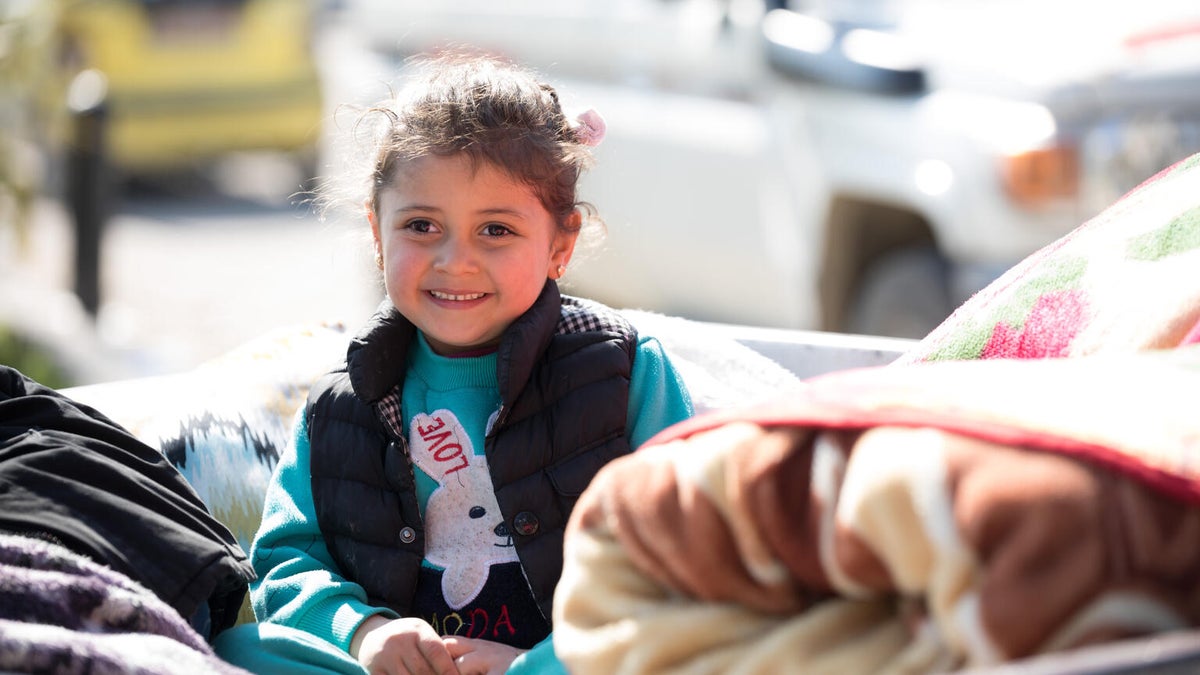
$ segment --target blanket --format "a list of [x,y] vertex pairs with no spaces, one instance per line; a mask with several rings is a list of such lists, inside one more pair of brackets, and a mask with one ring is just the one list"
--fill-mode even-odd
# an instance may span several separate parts
[[[576,508],[567,537],[566,564],[555,609],[556,649],[574,673],[747,672],[923,672],[996,663],[1100,641],[1179,628],[1200,623],[1200,469],[1200,433],[1188,392],[1200,387],[1200,346],[1170,352],[1071,360],[948,362],[919,367],[853,371],[814,379],[805,392],[750,411],[728,411],[693,419],[601,471]],[[1121,397],[1114,385],[1139,393]]]
[[245,672],[218,659],[204,640],[174,609],[129,577],[97,564],[53,542],[26,537],[0,534],[0,671],[11,673],[185,673],[189,675],[234,675]]
[[573,673],[908,673],[979,667],[1200,624],[1200,427],[1189,395],[1200,383],[1200,158],[1192,157],[1146,183],[1098,217],[1032,256],[966,303],[896,364],[817,377],[770,403],[707,413],[666,431],[635,454],[606,466],[582,496],[568,526],[564,570],[554,610],[556,652]]

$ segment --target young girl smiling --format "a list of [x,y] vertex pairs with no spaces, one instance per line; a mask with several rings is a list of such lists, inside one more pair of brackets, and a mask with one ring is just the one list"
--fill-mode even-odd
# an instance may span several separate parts
[[577,498],[599,468],[692,413],[687,391],[657,340],[639,333],[622,315],[598,303],[560,295],[557,282],[568,268],[588,207],[578,200],[576,184],[605,128],[596,112],[566,116],[554,89],[523,69],[494,59],[455,56],[433,59],[393,106],[375,111],[386,123],[365,204],[388,300],[351,342],[344,365],[315,382],[295,427],[295,442],[277,466],[251,553],[259,579],[250,590],[258,624],[226,632],[216,647],[226,659],[257,672],[481,673],[562,671],[553,653],[550,618],[555,586],[561,573],[563,529]]

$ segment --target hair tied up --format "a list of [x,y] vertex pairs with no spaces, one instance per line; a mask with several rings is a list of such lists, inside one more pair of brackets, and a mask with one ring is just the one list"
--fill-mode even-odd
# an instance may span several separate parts
[[596,110],[590,108],[574,115],[569,122],[571,130],[578,142],[589,147],[595,147],[599,145],[606,135],[606,125],[604,120]]

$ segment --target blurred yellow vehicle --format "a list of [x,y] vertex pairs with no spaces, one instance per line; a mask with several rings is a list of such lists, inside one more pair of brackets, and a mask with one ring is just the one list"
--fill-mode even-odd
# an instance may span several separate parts
[[312,47],[315,8],[307,0],[58,0],[59,60],[64,80],[88,70],[100,71],[107,83],[107,149],[113,166],[127,173],[149,173],[193,166],[232,151],[271,150],[294,153],[311,178],[322,119],[321,85]]

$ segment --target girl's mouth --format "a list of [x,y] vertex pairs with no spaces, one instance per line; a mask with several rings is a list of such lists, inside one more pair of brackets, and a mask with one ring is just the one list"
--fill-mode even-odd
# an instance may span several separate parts
[[427,292],[434,298],[438,300],[449,301],[465,301],[476,300],[485,297],[486,293],[476,292],[478,293],[466,293],[458,294],[435,290],[431,290]]

